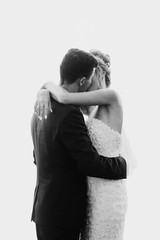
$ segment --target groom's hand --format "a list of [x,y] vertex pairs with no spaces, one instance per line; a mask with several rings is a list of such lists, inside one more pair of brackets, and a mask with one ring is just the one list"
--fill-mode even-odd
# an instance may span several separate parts
[[37,95],[37,99],[34,107],[35,112],[38,116],[38,117],[41,121],[43,118],[47,119],[48,112],[50,111],[52,112],[51,106],[50,95],[49,91],[45,89],[41,89],[38,93]]

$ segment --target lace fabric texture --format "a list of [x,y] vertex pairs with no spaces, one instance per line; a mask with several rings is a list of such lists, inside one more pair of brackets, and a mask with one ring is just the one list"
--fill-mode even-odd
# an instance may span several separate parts
[[[107,180],[99,178],[88,177],[88,213],[86,225],[83,232],[82,231],[81,240],[123,240],[123,234],[125,218],[127,207],[127,197],[125,180]],[[99,154],[104,156],[111,157],[115,157],[119,155],[121,150],[121,135],[99,120],[94,118],[90,118],[86,123],[92,143],[97,150]]]

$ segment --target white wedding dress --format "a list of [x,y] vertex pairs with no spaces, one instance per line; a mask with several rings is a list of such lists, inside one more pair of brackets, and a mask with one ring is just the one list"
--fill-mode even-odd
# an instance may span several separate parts
[[[125,180],[110,180],[92,177],[88,177],[88,215],[86,223],[85,229],[82,233],[81,240],[123,240],[123,235],[125,218],[127,207],[127,200],[126,185]],[[122,140],[120,134],[105,124],[100,120],[93,118],[89,118],[86,123],[91,141],[94,146],[97,150],[99,154],[108,157],[116,157],[120,154],[121,150],[121,144]]]

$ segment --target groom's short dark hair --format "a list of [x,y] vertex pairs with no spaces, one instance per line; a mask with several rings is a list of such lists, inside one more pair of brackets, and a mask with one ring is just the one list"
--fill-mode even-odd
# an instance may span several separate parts
[[60,66],[60,70],[61,84],[65,83],[63,82],[65,81],[70,84],[75,82],[78,79],[84,77],[88,78],[91,74],[93,70],[93,68],[96,68],[98,64],[97,61],[91,54],[84,51],[76,48],[73,48],[69,50],[64,57]]

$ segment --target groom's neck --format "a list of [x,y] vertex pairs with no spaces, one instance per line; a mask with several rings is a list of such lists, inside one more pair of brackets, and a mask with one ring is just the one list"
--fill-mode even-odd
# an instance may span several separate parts
[[65,83],[60,86],[62,87],[69,92],[78,92],[78,87],[76,83],[68,84]]

